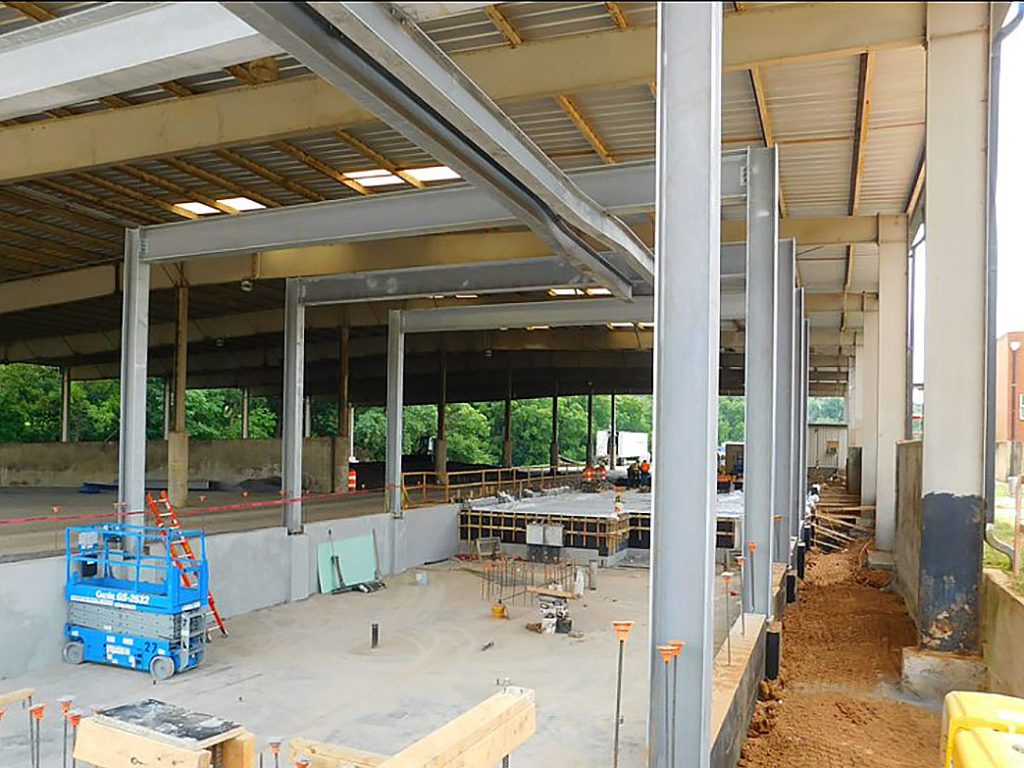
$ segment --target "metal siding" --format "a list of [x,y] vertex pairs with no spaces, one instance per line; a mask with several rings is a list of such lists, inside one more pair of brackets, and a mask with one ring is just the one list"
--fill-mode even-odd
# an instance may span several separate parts
[[[807,445],[807,457],[808,467],[831,468],[837,469],[845,468],[845,460],[847,449],[847,425],[826,425],[812,424],[808,426]],[[837,452],[830,454],[827,450],[827,444],[829,440],[838,441],[839,445]]]

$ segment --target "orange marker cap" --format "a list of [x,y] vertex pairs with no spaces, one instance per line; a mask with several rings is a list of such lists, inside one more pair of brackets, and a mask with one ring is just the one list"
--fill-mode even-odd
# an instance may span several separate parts
[[631,621],[613,621],[612,624],[618,640],[622,643],[627,641],[631,630],[635,622]]
[[75,697],[68,695],[58,699],[61,709],[63,715],[67,716],[69,713]]
[[678,657],[682,650],[685,646],[685,642],[680,640],[672,640],[668,641],[667,645],[671,646],[673,650],[673,657]]
[[30,713],[33,718],[38,721],[41,721],[43,718],[45,707],[45,703],[35,705],[30,708]]
[[727,571],[722,573],[722,577],[726,585],[731,584],[733,574]]
[[282,742],[282,739],[279,737],[272,737],[268,740],[268,744],[272,754],[279,754]]
[[664,661],[667,665],[674,655],[674,649],[672,645],[665,644],[657,647],[663,661]]
[[73,728],[77,728],[82,718],[82,713],[77,710],[73,710],[68,714],[68,718]]
[[737,556],[735,559],[738,565],[739,565],[741,569],[745,563],[745,557],[743,556]]
[[752,554],[757,551],[756,550],[757,546],[755,542],[753,541],[749,541],[748,544],[748,549],[751,553]]

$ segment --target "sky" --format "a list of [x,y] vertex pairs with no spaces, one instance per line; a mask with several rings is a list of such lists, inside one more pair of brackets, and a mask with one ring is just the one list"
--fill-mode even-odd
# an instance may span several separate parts
[[[999,161],[996,204],[999,260],[997,292],[997,337],[1011,331],[1024,331],[1024,23],[1003,42],[1000,91],[999,144]],[[922,382],[923,373],[924,281],[925,246],[921,246],[916,253],[915,293],[918,298],[914,308],[914,382]]]

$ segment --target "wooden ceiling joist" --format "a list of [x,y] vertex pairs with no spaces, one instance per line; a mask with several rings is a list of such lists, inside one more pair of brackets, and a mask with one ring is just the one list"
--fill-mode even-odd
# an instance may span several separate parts
[[5,202],[25,209],[43,214],[49,215],[115,236],[118,240],[122,239],[124,227],[112,221],[90,213],[84,213],[71,207],[69,203],[48,197],[44,201],[37,198],[38,192],[9,187],[0,189],[0,202]]
[[563,111],[572,121],[576,127],[597,154],[607,164],[614,164],[616,160],[607,146],[570,96],[563,94],[558,96],[556,100]]
[[175,158],[166,158],[161,161],[171,167],[219,187],[238,196],[245,197],[259,203],[264,206],[270,208],[279,207],[280,203],[231,180],[195,165],[187,161]]
[[[157,175],[130,165],[117,166],[118,170],[153,186],[161,188],[186,199],[181,202],[198,202],[224,213],[231,215],[237,214],[238,210],[192,188],[186,187],[170,181]],[[174,204],[173,208],[176,213],[182,210],[179,205]]]
[[[860,64],[858,90],[858,103],[855,130],[849,194],[849,216],[856,215],[859,205],[870,123],[875,64],[875,53],[870,51],[860,55]],[[844,296],[850,293],[852,285],[856,254],[855,245],[847,245],[847,254],[844,279]],[[845,302],[841,320],[841,329],[847,329],[847,310]]]
[[263,178],[291,192],[314,202],[319,202],[326,199],[323,195],[308,188],[269,169],[234,150],[227,149],[215,150],[215,154],[222,159]]
[[493,24],[503,36],[510,47],[515,47],[521,45],[523,41],[522,37],[496,5],[489,5],[484,8],[485,13]]
[[613,22],[618,29],[623,30],[627,29],[630,25],[620,2],[605,2],[604,4],[607,11]]
[[333,180],[363,195],[370,195],[372,191],[357,181],[346,177],[343,173],[314,155],[287,141],[273,141],[270,146],[287,155],[297,161]]
[[376,165],[390,172],[412,186],[418,188],[424,188],[426,184],[398,166],[386,157],[345,130],[337,129],[335,135]]
[[[184,218],[195,219],[200,216],[177,206],[175,204],[116,182],[111,181],[92,172],[80,172],[76,176],[92,185],[121,196],[135,200]],[[101,204],[112,204],[105,200],[99,199]]]
[[117,201],[101,198],[93,194],[50,179],[39,179],[32,182],[33,185],[40,186],[65,196],[80,200],[86,204],[99,210],[105,210],[116,211],[133,225],[141,223],[165,223],[165,219],[145,211],[123,205]]

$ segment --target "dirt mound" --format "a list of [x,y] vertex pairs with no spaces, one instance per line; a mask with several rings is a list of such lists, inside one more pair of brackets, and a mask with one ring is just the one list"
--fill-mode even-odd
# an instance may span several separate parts
[[783,619],[783,675],[778,683],[763,684],[739,765],[747,768],[931,768],[938,753],[939,721],[933,712],[906,703],[884,698],[880,683],[894,683],[899,679],[901,649],[916,642],[916,630],[905,610],[902,599],[883,589],[889,582],[889,574],[864,567],[867,544],[836,553],[812,553],[797,605],[789,609]]
[[900,702],[885,699],[857,698],[831,693],[803,693],[784,696],[780,701],[771,703],[759,702],[758,712],[775,712],[770,730],[746,741],[738,766],[748,768],[929,768],[935,764],[939,751],[940,729],[937,717],[929,711]]

